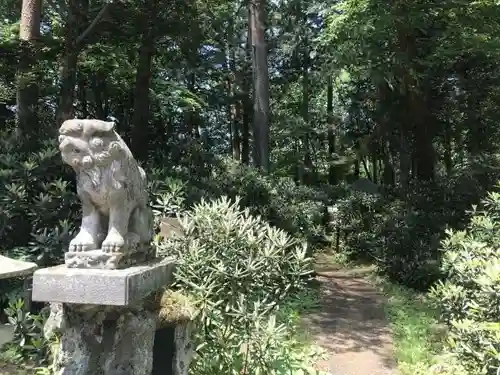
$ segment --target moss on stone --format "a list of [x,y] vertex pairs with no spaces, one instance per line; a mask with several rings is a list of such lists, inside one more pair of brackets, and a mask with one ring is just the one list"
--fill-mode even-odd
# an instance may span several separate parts
[[166,289],[168,290],[162,290],[155,294],[155,311],[157,311],[159,328],[179,323],[193,320],[196,312],[192,299],[177,291]]

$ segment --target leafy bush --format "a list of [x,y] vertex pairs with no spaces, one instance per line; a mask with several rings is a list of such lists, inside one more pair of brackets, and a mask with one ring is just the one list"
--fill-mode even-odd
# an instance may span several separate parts
[[471,375],[464,366],[462,366],[455,356],[447,354],[439,355],[434,357],[431,365],[423,363],[413,364],[411,365],[407,364],[403,364],[403,366],[399,366],[399,369],[402,375]]
[[[251,214],[261,216],[271,224],[291,234],[307,240],[312,246],[325,240],[326,206],[343,192],[343,188],[325,185],[311,186],[298,185],[290,178],[271,175],[265,176],[258,170],[250,166],[242,164],[228,158],[219,158],[214,161],[214,165],[201,176],[178,165],[170,168],[171,161],[167,160],[163,163],[159,163],[163,168],[151,168],[147,170],[151,190],[157,205],[162,200],[168,199],[170,203],[165,202],[164,207],[169,206],[164,216],[171,216],[175,212],[188,208],[204,199],[216,199],[222,196],[227,196],[232,199],[239,197],[240,205],[245,208],[249,208]],[[181,195],[181,202],[177,201]]]
[[[71,174],[69,168],[64,167],[57,149],[55,142],[42,142],[32,150],[28,151],[23,148],[22,142],[16,141],[8,131],[0,132],[0,254],[35,262],[42,267],[60,263],[64,250],[64,245],[68,244],[74,231],[76,219],[80,212]],[[21,280],[0,280],[0,312],[7,304],[9,299],[24,287]]]
[[63,244],[69,243],[76,218],[79,213],[78,202],[70,183],[71,179],[67,168],[63,167],[59,153],[54,142],[42,143],[38,152],[25,152],[18,143],[14,142],[9,134],[4,132],[0,136],[0,204],[0,241],[2,245],[0,252],[37,262],[41,266],[51,265],[59,261],[63,253]]
[[196,302],[200,312],[199,316],[200,326],[196,339],[198,350],[191,370],[198,375],[219,373],[230,374],[267,374],[314,373],[309,367],[308,360],[310,355],[300,342],[293,340],[289,324],[276,319],[280,307],[289,296],[305,288],[307,279],[312,272],[311,259],[306,257],[306,247],[283,231],[272,227],[261,219],[250,214],[248,209],[243,210],[238,207],[239,201],[233,202],[224,197],[212,202],[201,201],[182,220],[184,235],[156,245],[163,256],[174,255],[178,257],[175,286],[184,293],[192,296]]
[[421,290],[426,290],[443,276],[440,267],[442,254],[438,247],[446,227],[461,229],[465,225],[468,217],[466,212],[469,207],[478,201],[483,189],[478,176],[472,174],[466,177],[459,175],[444,181],[426,184],[420,182],[410,187],[404,197],[398,192],[386,191],[380,196],[356,192],[349,192],[346,197],[338,201],[336,206],[338,219],[343,230],[349,233],[344,243],[346,252],[353,258],[372,259],[381,273],[388,275],[391,279],[407,286]]
[[431,291],[431,295],[442,312],[442,318],[449,326],[449,348],[467,367],[470,374],[481,374],[496,375],[500,370],[500,253],[498,246],[500,239],[500,194],[492,191],[482,203],[482,210],[473,209],[472,218],[467,230],[461,231],[447,230],[447,237],[442,243],[444,257],[442,268],[446,276],[446,281],[440,281]]
[[43,326],[45,317],[42,315],[32,314],[24,309],[24,302],[21,298],[10,302],[5,311],[8,318],[8,324],[14,328],[14,339],[8,345],[14,348],[21,355],[25,358],[27,357],[39,363],[43,362],[46,358],[47,354],[47,343],[43,335]]
[[323,240],[325,227],[326,207],[339,193],[340,189],[325,185],[313,187],[298,185],[290,178],[270,175],[265,177],[256,169],[230,160],[222,159],[213,170],[211,175],[206,181],[206,189],[210,197],[215,198],[226,195],[233,199],[240,197],[240,205],[249,209],[252,214],[261,216],[271,224],[293,235],[308,240],[311,245]]

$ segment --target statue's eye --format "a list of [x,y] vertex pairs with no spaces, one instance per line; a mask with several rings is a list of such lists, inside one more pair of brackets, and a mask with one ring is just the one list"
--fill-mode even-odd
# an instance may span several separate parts
[[81,150],[77,148],[74,148],[73,152],[77,154],[81,153]]

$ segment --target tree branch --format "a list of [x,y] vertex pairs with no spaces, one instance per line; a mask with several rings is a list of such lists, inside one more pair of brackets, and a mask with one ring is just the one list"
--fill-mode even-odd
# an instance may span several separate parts
[[80,45],[84,40],[95,28],[104,16],[111,3],[106,3],[101,9],[95,18],[76,40],[76,45]]

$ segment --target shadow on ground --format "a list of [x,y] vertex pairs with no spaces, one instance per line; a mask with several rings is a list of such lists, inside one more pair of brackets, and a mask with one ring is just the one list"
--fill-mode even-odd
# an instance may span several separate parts
[[317,279],[321,286],[322,301],[320,309],[305,316],[304,321],[309,332],[317,344],[324,348],[328,353],[328,360],[320,364],[321,369],[328,371],[334,375],[394,375],[396,366],[393,359],[391,334],[384,312],[385,299],[363,276],[372,271],[368,268],[361,268],[345,271],[335,267],[328,268],[320,267],[317,272]]

